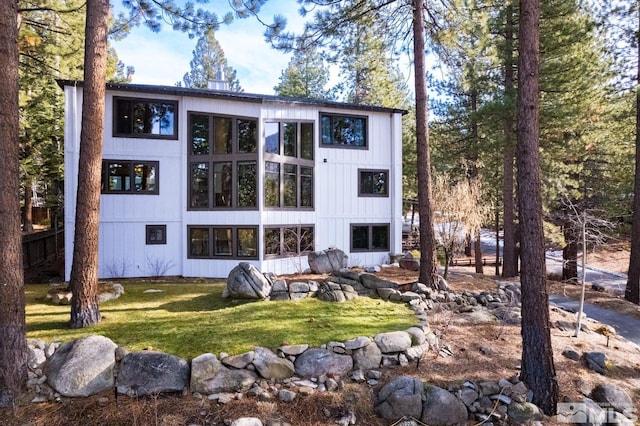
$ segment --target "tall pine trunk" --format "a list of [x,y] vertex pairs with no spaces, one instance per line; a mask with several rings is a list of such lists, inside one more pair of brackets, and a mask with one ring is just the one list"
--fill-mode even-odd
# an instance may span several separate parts
[[522,365],[521,378],[533,393],[533,402],[547,415],[555,415],[558,396],[558,384],[554,365],[549,324],[549,309],[546,277],[539,146],[539,25],[540,11],[539,0],[520,0],[520,37],[518,71],[519,78],[518,93],[518,121],[517,168],[518,200],[520,221],[522,313],[521,329],[522,339]]
[[101,319],[97,297],[98,275],[98,249],[101,167],[107,55],[107,40],[109,13],[109,0],[87,0],[86,9],[85,65],[79,163],[77,199],[76,204],[75,231],[72,268],[70,282],[72,294],[70,327],[79,328],[98,323]]
[[628,279],[625,291],[625,299],[636,304],[640,304],[640,40],[639,38],[637,57],[638,62],[637,69],[638,87],[636,91],[636,126],[635,149],[635,164],[634,195],[631,242],[630,261],[628,275]]
[[0,406],[6,407],[11,406],[15,409],[27,374],[27,357],[24,286],[22,263],[19,188],[19,150],[18,57],[18,7],[17,0],[2,0],[0,5],[0,79],[2,86],[0,93]]
[[437,284],[437,262],[435,249],[435,238],[433,225],[432,189],[430,162],[428,124],[428,103],[426,79],[425,54],[424,7],[424,0],[414,0],[413,7],[414,64],[415,78],[416,120],[417,167],[418,189],[418,200],[421,259],[420,263],[419,282],[434,288]]
[[[503,188],[502,192],[503,204],[503,265],[502,276],[507,277],[515,277],[518,273],[518,257],[516,247],[514,185],[514,123],[511,106],[508,102],[505,106],[504,128],[505,143],[503,153]],[[513,100],[514,86],[513,41],[514,36],[513,5],[508,5],[506,11],[505,50],[505,100]]]

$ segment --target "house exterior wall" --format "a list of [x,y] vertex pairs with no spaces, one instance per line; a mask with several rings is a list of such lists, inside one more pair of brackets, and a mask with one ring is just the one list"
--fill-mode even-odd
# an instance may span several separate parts
[[[315,251],[334,246],[349,254],[352,267],[389,262],[389,253],[401,252],[402,192],[401,112],[389,110],[354,110],[311,103],[275,101],[250,102],[232,99],[216,99],[160,93],[135,93],[108,89],[105,109],[103,159],[119,160],[158,161],[159,193],[155,195],[125,194],[105,194],[101,195],[99,249],[99,276],[103,278],[172,275],[195,277],[225,277],[242,259],[190,259],[188,255],[188,225],[249,225],[258,227],[258,259],[248,261],[264,272],[287,273],[302,271],[308,267],[306,256],[277,258],[268,258],[264,255],[263,236],[265,226],[288,225],[310,225],[314,227]],[[258,209],[245,209],[200,211],[189,209],[188,125],[190,112],[206,113],[255,118],[258,124]],[[265,121],[284,120],[314,123],[314,209],[264,208],[264,135]],[[113,132],[113,96],[170,100],[177,101],[178,140],[114,137]],[[66,250],[65,277],[69,280],[72,262],[82,97],[82,86],[65,85],[65,243]],[[367,117],[368,148],[364,149],[320,147],[320,112],[363,116]],[[389,224],[389,250],[372,252],[366,251],[351,253],[351,224]],[[363,197],[358,194],[359,169],[388,170],[389,197]],[[166,244],[146,244],[146,225],[166,225]]]

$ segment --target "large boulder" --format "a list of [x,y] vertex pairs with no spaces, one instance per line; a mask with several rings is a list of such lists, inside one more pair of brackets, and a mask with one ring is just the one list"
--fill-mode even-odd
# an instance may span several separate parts
[[362,370],[370,370],[375,369],[380,367],[382,360],[382,353],[378,345],[374,343],[370,343],[370,344],[354,350],[352,356],[354,364],[354,368]]
[[386,288],[397,289],[399,285],[397,282],[392,281],[384,280],[373,274],[364,273],[360,275],[360,280],[365,287],[372,290],[376,290],[380,288]]
[[310,269],[314,273],[320,274],[331,273],[347,267],[348,265],[348,257],[343,250],[335,248],[330,248],[322,251],[313,252],[308,254],[308,261]]
[[254,266],[247,262],[242,262],[231,271],[227,279],[227,283],[223,293],[223,298],[256,299],[268,299],[272,286],[269,280]]
[[617,412],[624,413],[628,411],[634,407],[632,399],[624,389],[612,383],[603,383],[596,386],[591,392],[591,399],[597,403],[601,403],[612,408]]
[[218,360],[214,354],[207,353],[199,356],[193,359],[191,365],[191,380],[190,387],[192,392],[197,392],[203,394],[227,393],[240,392],[245,391],[251,388],[257,379],[256,373],[245,369],[231,369],[226,367]]
[[91,335],[64,344],[59,347],[45,365],[44,373],[47,377],[49,386],[65,397],[86,397],[114,387],[115,352],[117,345],[105,336]]
[[313,348],[306,351],[296,358],[295,363],[295,373],[304,377],[318,377],[322,375],[331,375],[340,376],[345,374],[353,369],[353,360],[351,356],[338,354],[328,350],[319,348]]
[[421,421],[431,426],[447,426],[452,425],[465,424],[468,416],[467,409],[463,402],[446,390],[430,384],[425,384],[424,389],[425,400],[424,401]]
[[387,353],[400,352],[404,351],[412,346],[412,342],[411,335],[405,331],[397,331],[393,332],[389,332],[381,333],[375,336],[374,340],[380,349],[382,353]]
[[358,293],[349,285],[336,283],[329,280],[325,280],[319,284],[318,290],[316,296],[320,300],[330,302],[342,302],[359,297]]
[[416,378],[405,376],[401,376],[395,378],[383,386],[378,393],[375,400],[375,411],[383,418],[389,420],[395,420],[407,416],[419,419],[422,413],[423,383]]
[[134,396],[156,395],[162,393],[182,392],[187,387],[189,376],[189,364],[185,360],[173,355],[151,351],[142,351],[128,354],[121,361],[116,382],[116,388],[118,393]]

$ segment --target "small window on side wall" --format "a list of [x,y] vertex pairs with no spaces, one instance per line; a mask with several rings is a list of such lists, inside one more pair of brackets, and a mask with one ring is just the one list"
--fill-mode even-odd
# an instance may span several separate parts
[[320,118],[321,124],[321,147],[328,147],[367,149],[368,145],[367,140],[367,117],[337,115],[329,114],[321,114]]
[[389,224],[351,224],[351,251],[355,252],[376,251],[388,251],[390,248],[390,239]]
[[388,197],[389,193],[389,174],[388,170],[370,170],[358,169],[359,179],[358,195],[362,197]]
[[166,225],[146,225],[146,245],[158,245],[167,243],[166,236]]

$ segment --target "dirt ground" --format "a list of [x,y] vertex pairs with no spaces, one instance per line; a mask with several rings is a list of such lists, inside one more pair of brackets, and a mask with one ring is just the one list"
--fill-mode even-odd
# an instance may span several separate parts
[[[247,397],[223,405],[207,400],[198,400],[190,394],[182,396],[163,396],[137,400],[124,396],[115,397],[111,392],[86,398],[66,399],[56,403],[31,404],[28,395],[15,413],[8,411],[0,411],[1,424],[42,426],[73,425],[223,425],[238,417],[254,416],[275,422],[279,420],[294,425],[332,425],[349,409],[355,413],[358,425],[388,425],[392,423],[376,417],[372,409],[375,389],[365,384],[349,384],[340,392],[299,396],[292,403],[263,402]],[[453,356],[443,357],[431,350],[417,365],[384,369],[381,384],[398,375],[410,375],[443,387],[468,380],[497,380],[518,375],[522,348],[519,327],[495,321],[478,323],[472,316],[441,311],[429,313],[430,327],[451,350]],[[616,336],[609,339],[596,331],[599,325],[588,320],[587,325],[591,331],[581,333],[579,338],[573,337],[575,331],[569,326],[575,319],[575,315],[551,308],[551,327],[555,365],[560,391],[560,400],[579,400],[596,385],[604,381],[615,383],[626,389],[635,401],[640,401],[640,347]],[[454,268],[448,281],[452,289],[477,291],[496,289],[496,278],[490,275],[476,275],[470,268]],[[572,361],[560,354],[568,345],[579,352],[600,351],[605,352],[611,362],[606,378],[589,370],[582,361]],[[635,315],[640,319],[640,308],[617,297],[588,289],[587,300],[600,306]],[[590,262],[597,262],[600,268],[625,272],[629,254],[617,250],[592,255]],[[396,268],[384,268],[379,275],[402,283],[416,281],[416,273]],[[579,294],[580,287],[556,282],[549,282],[549,292],[575,297]],[[636,405],[636,413],[640,413],[640,405]],[[555,424],[551,419],[544,424]]]

